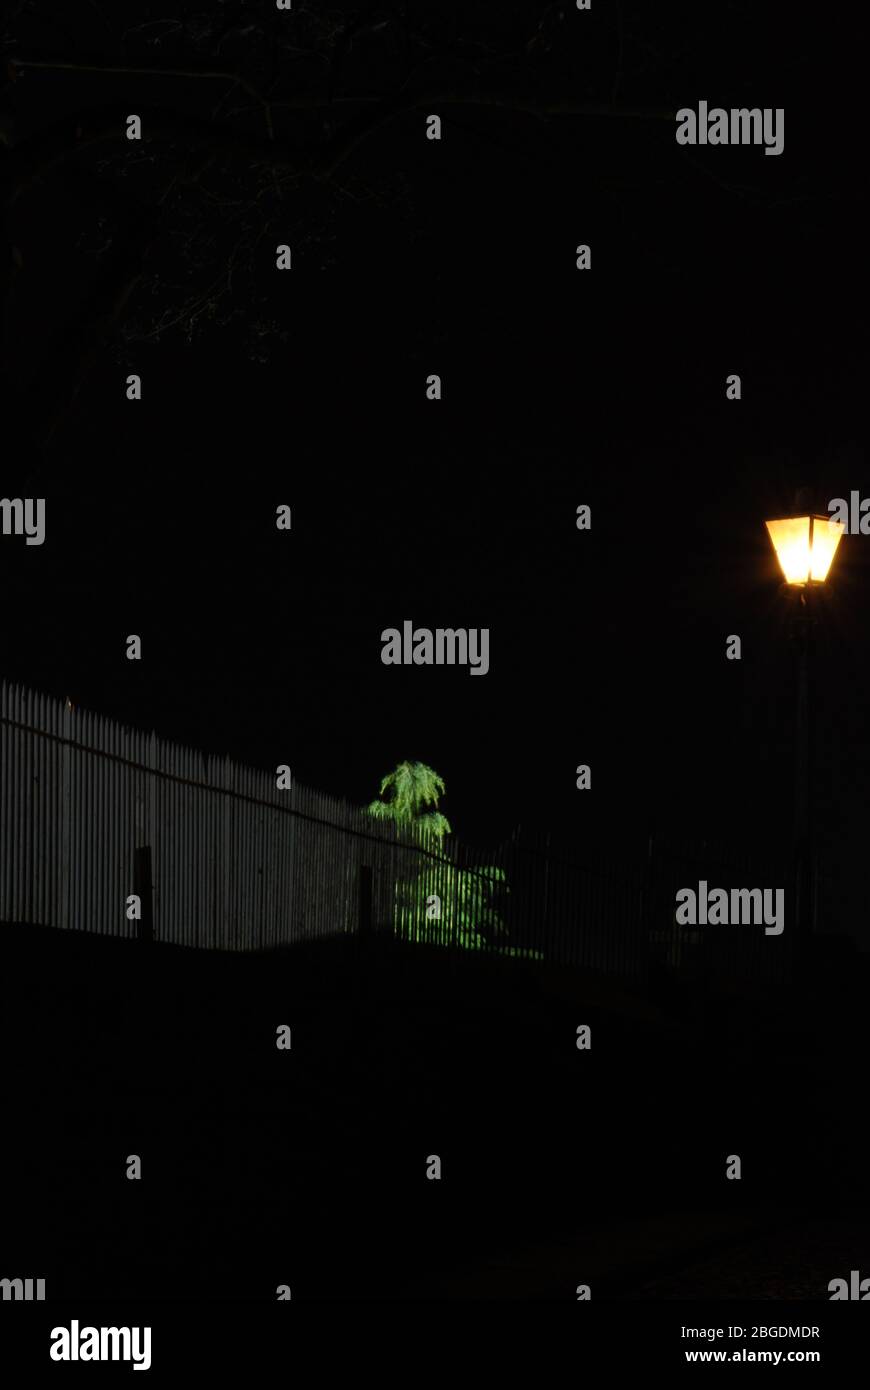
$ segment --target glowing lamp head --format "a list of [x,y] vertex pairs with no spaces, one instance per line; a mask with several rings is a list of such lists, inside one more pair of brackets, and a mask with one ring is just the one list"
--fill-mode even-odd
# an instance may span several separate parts
[[807,515],[769,521],[765,523],[786,581],[790,585],[803,587],[825,582],[845,527],[842,522],[836,522],[825,516]]

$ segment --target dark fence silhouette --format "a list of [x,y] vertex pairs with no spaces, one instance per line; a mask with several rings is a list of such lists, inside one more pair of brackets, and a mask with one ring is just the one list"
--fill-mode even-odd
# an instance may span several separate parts
[[[553,961],[618,975],[636,975],[656,961],[669,970],[775,977],[789,969],[791,938],[766,936],[761,926],[684,929],[675,923],[675,891],[705,878],[713,887],[790,887],[787,862],[727,860],[709,848],[673,850],[657,845],[645,861],[619,868],[580,856],[576,847],[520,831],[495,851],[477,851],[449,836],[442,845],[418,840],[348,803],[295,784],[279,789],[277,771],[260,771],[179,746],[10,684],[0,686],[0,921],[30,923],[225,950],[262,950],[345,933],[382,933],[459,952],[480,952]],[[132,894],[140,900],[141,916],[133,916]]]
[[[651,957],[670,970],[721,978],[750,977],[759,981],[772,981],[788,974],[794,964],[797,938],[794,910],[794,862],[790,849],[782,844],[768,848],[763,856],[716,842],[680,843],[652,840],[648,854],[646,896],[648,916],[647,940]],[[763,924],[693,925],[677,922],[677,892],[688,887],[698,891],[702,880],[709,891],[759,888],[784,889],[785,905],[783,935],[767,935]]]
[[[530,942],[543,956],[628,976],[655,966],[665,971],[735,979],[751,978],[761,982],[787,978],[794,967],[797,937],[793,911],[794,864],[788,847],[781,844],[761,853],[709,842],[683,843],[656,837],[649,840],[646,854],[618,868],[598,857],[584,855],[581,847],[560,844],[555,835],[544,833],[517,833],[507,848],[508,877],[518,912],[507,911],[511,940],[523,941],[530,932]],[[699,892],[702,880],[712,890],[783,888],[786,899],[783,935],[766,935],[763,923],[685,924],[677,920],[677,893],[684,888]]]

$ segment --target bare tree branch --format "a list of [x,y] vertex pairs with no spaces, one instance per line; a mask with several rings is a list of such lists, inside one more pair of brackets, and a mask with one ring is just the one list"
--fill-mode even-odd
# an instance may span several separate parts
[[[95,283],[84,304],[58,337],[46,361],[40,363],[35,377],[29,386],[18,390],[22,410],[40,422],[38,443],[43,447],[48,445],[117,328],[132,295],[144,272],[146,259],[156,238],[156,219],[142,209],[140,221],[135,228],[128,226],[102,264]],[[47,403],[46,392],[49,387],[54,397]],[[28,396],[34,397],[28,410]]]
[[[246,156],[256,161],[312,174],[319,178],[329,177],[369,135],[404,111],[446,104],[495,107],[522,112],[541,119],[557,117],[591,117],[608,119],[673,121],[673,112],[659,109],[627,109],[596,102],[524,100],[498,91],[441,91],[404,93],[380,99],[367,96],[344,98],[345,103],[356,101],[374,108],[347,123],[328,144],[308,154],[286,138],[258,136],[223,122],[212,121],[165,108],[149,106],[138,109],[147,135],[176,140],[185,139],[215,151]],[[120,137],[129,109],[114,103],[82,110],[66,116],[17,143],[11,151],[12,201],[69,155]],[[315,109],[331,103],[314,96],[293,103],[295,107]]]
[[14,55],[8,59],[11,66],[23,69],[59,70],[81,72],[98,72],[108,74],[129,74],[190,79],[209,79],[229,81],[244,90],[263,110],[269,137],[274,138],[270,105],[266,98],[249,80],[237,73],[218,69],[191,67],[180,68],[168,67],[156,67],[147,63],[126,63],[122,65],[79,59],[75,61],[64,61],[52,58],[24,58]]
[[[108,142],[121,140],[130,106],[113,103],[77,111],[54,122],[16,144],[10,152],[12,201],[17,200],[33,183],[45,178],[54,168],[72,155]],[[290,141],[261,137],[226,124],[207,120],[166,108],[140,106],[139,111],[146,137],[157,137],[175,141],[189,141],[200,149],[245,156],[259,163],[269,163],[304,171],[309,160]]]

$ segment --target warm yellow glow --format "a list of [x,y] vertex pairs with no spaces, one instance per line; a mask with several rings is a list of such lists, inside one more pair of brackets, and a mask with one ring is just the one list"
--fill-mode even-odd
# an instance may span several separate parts
[[845,529],[844,524],[827,519],[814,518],[813,529],[810,580],[823,583],[828,574],[842,535]]
[[800,585],[825,582],[841,537],[845,528],[841,522],[834,522],[830,518],[804,516],[768,521],[766,525],[786,581],[790,584]]
[[786,581],[791,584],[806,583],[810,565],[809,540],[809,517],[798,517],[765,522]]

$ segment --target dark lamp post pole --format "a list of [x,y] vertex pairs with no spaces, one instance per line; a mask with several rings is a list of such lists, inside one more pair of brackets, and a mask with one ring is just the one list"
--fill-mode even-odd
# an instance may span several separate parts
[[792,631],[797,650],[797,698],[795,724],[795,790],[794,869],[795,918],[798,940],[805,941],[815,928],[815,883],[812,812],[813,741],[812,734],[812,655],[817,595],[814,591],[822,587],[828,577],[844,528],[842,524],[822,515],[800,514],[765,523],[787,585],[796,593],[796,608]]

